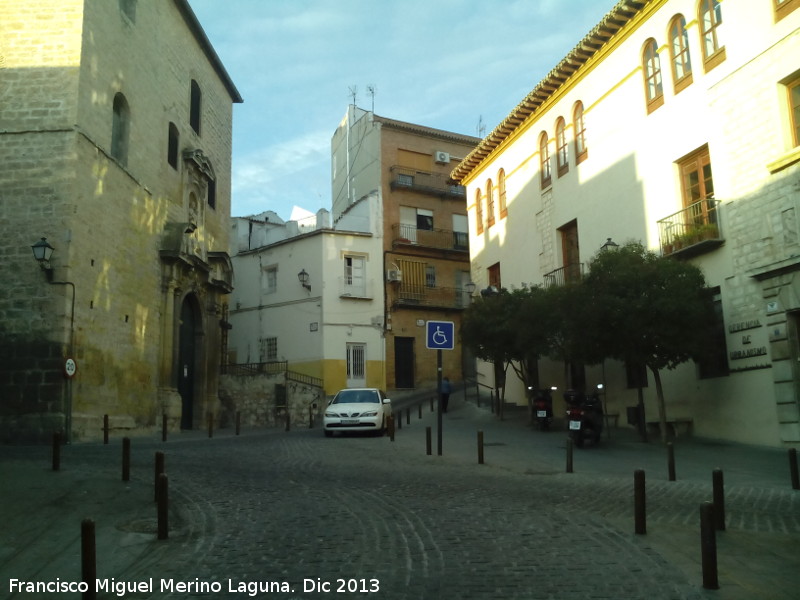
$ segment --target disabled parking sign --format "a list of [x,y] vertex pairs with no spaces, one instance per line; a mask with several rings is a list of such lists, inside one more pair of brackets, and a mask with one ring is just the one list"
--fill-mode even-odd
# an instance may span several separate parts
[[426,326],[426,346],[429,349],[444,350],[454,350],[454,323],[449,321],[427,321]]

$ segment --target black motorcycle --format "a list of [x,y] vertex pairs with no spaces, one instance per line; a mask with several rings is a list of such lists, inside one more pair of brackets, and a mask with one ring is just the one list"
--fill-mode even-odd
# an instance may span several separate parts
[[544,431],[549,429],[552,424],[553,418],[553,407],[552,390],[557,390],[556,386],[549,389],[541,389],[536,391],[533,401],[533,410],[539,429]]
[[600,440],[604,421],[602,404],[598,391],[588,394],[568,389],[563,395],[567,405],[567,413],[568,433],[575,446],[582,447],[586,441],[596,445]]

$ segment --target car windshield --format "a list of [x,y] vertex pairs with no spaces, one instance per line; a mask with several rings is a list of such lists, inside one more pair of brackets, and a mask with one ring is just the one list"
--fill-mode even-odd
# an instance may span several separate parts
[[334,404],[357,403],[380,403],[378,395],[374,390],[344,390],[339,392],[333,402]]

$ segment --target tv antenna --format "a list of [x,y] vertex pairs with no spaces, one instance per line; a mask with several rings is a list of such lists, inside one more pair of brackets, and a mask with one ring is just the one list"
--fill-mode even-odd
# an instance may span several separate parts
[[377,90],[376,86],[373,84],[368,84],[367,87],[367,93],[370,95],[371,99],[371,111],[374,115],[375,98],[375,95]]
[[357,100],[357,96],[358,90],[357,86],[353,85],[349,87],[349,95],[352,99],[352,103],[355,107]]
[[478,124],[477,122],[476,130],[478,137],[482,137],[481,138],[485,137],[486,126],[483,120],[482,115],[479,115]]

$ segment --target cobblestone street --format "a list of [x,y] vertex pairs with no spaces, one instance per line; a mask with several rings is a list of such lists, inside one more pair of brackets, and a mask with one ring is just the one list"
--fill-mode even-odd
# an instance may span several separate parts
[[[238,437],[224,431],[209,440],[198,432],[173,436],[167,443],[133,439],[133,477],[126,490],[142,499],[139,514],[115,515],[114,530],[127,532],[119,548],[103,548],[113,538],[98,534],[98,576],[131,582],[153,580],[153,590],[125,594],[124,598],[267,597],[271,598],[368,597],[391,599],[482,598],[751,598],[790,599],[800,584],[798,494],[790,488],[785,460],[768,469],[760,469],[756,455],[726,480],[727,531],[717,533],[721,590],[702,590],[699,539],[699,504],[711,496],[710,469],[704,478],[703,457],[682,457],[683,445],[678,444],[678,482],[668,482],[659,468],[663,451],[658,444],[640,445],[617,433],[599,447],[575,452],[575,474],[564,473],[564,432],[538,432],[517,421],[501,422],[484,409],[458,402],[445,418],[444,456],[436,456],[435,415],[426,409],[420,421],[415,410],[394,439],[357,436],[324,438],[320,429],[250,431]],[[158,542],[153,539],[152,458],[155,450],[165,451],[172,511],[170,540]],[[116,474],[117,446],[85,445],[65,449],[65,470],[111,480]],[[44,570],[23,572],[38,551],[34,545],[0,561],[2,578],[71,577],[63,558]],[[648,535],[633,534],[633,470],[642,466],[648,473]],[[477,465],[476,429],[485,430],[486,465]],[[195,590],[161,589],[161,580],[197,584]],[[425,426],[433,426],[433,457],[425,454]],[[280,582],[284,591],[258,592],[257,582]],[[199,593],[202,584],[222,586],[220,593]],[[765,453],[766,459],[784,457],[777,451]],[[18,593],[10,598],[36,598],[34,594]],[[36,543],[48,544],[46,530]]]

